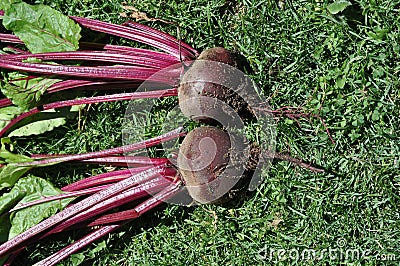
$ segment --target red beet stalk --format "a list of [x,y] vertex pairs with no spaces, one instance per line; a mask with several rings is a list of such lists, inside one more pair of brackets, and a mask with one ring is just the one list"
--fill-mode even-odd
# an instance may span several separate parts
[[38,266],[50,266],[55,265],[64,259],[78,251],[84,247],[92,243],[103,236],[108,234],[124,225],[125,223],[129,221],[137,218],[175,195],[179,192],[181,188],[179,182],[178,184],[174,184],[168,187],[159,193],[155,196],[145,201],[134,208],[130,214],[133,216],[127,217],[123,217],[128,221],[117,224],[104,226],[92,232],[88,235],[70,245],[65,248],[41,261],[36,264]]
[[6,69],[35,73],[46,75],[53,75],[70,77],[112,80],[122,80],[143,81],[148,80],[172,85],[176,83],[176,81],[180,75],[181,70],[179,68],[169,71],[168,76],[166,73],[164,76],[158,75],[153,75],[160,69],[154,69],[145,67],[121,65],[111,66],[98,66],[94,67],[90,66],[79,66],[59,65],[39,63],[31,63],[21,62],[3,59],[0,58],[0,67]]
[[[13,212],[18,210],[32,206],[51,201],[80,196],[93,194],[102,190],[110,186],[109,184],[106,185],[92,186],[92,187],[79,190],[75,190],[71,192],[66,192],[62,194],[53,196],[45,197],[41,199],[29,202],[22,204],[16,206],[8,212]],[[165,172],[162,174],[167,177],[170,176],[175,176],[176,174],[176,170],[172,169],[165,169]],[[124,178],[118,179],[117,180],[120,181],[126,178],[133,175],[133,174],[129,175]],[[118,182],[116,180],[114,176],[114,181],[114,182]],[[143,171],[148,169],[149,168],[142,170]],[[146,189],[150,190],[150,187]],[[95,209],[97,208],[93,207],[91,207]],[[111,199],[108,200],[112,200],[112,197]],[[106,180],[109,181],[111,180]],[[87,181],[86,184],[87,186]]]
[[93,176],[80,180],[74,183],[68,185],[61,188],[64,191],[70,191],[68,192],[80,190],[104,184],[118,182],[131,176],[134,174],[141,172],[150,168],[151,167],[139,167],[135,168],[113,171]]
[[[158,165],[167,163],[169,160],[166,158],[152,158],[140,156],[108,156],[104,157],[98,158],[76,161],[73,162],[77,162],[95,164],[102,164],[112,166],[138,167],[148,165]],[[71,156],[73,154],[62,154],[48,155],[36,154],[31,156],[31,158],[42,159],[47,158],[51,158]]]
[[87,163],[92,163],[108,165],[113,166],[117,166],[134,167],[146,165],[158,165],[167,163],[169,160],[166,158],[153,158],[134,156],[110,156],[106,157],[98,158],[84,160],[80,162]]
[[[158,58],[159,59],[166,62],[174,62],[178,63],[179,62],[178,58],[169,54],[161,52],[154,51],[146,49],[132,47],[116,45],[105,44],[95,43],[82,42],[78,44],[80,45],[80,50],[102,50],[114,52],[122,54],[129,54],[144,55],[148,57]],[[0,33],[0,41],[6,43],[25,44],[18,37],[12,34],[8,34]],[[198,53],[196,50],[196,54]]]
[[55,265],[64,259],[75,253],[83,248],[88,245],[94,242],[104,236],[108,234],[125,224],[124,223],[104,226],[100,228],[95,230],[86,236],[76,241],[72,244],[62,249],[56,253],[39,262],[34,265],[36,266],[48,266]]
[[129,65],[135,65],[143,67],[153,68],[158,69],[162,69],[174,64],[179,63],[179,60],[171,61],[163,60],[155,56],[151,56],[153,51],[148,50],[148,54],[119,53],[103,51],[85,51],[63,52],[40,53],[38,54],[22,54],[2,55],[1,58],[5,60],[16,61],[22,61],[27,59],[32,58],[43,60],[58,61],[62,60],[63,61],[81,60],[86,61],[96,61],[108,63],[124,64]]
[[[130,21],[126,22],[126,26],[109,23],[80,17],[71,16],[70,18],[74,20],[80,25],[96,31],[105,33],[129,39],[140,42],[159,49],[177,57],[175,58],[193,59],[198,55],[197,51],[185,43],[168,34],[137,23],[131,22]],[[10,42],[16,42],[16,39],[7,36],[3,36],[2,40]],[[0,16],[4,16],[4,11],[0,10]]]
[[[112,223],[117,223],[136,218],[139,216],[136,208],[109,214],[106,214],[100,217],[95,219],[86,226],[95,226],[104,225]],[[167,199],[171,197],[172,196],[168,196],[168,198],[165,198],[165,193],[169,193],[166,188],[165,190],[164,188],[164,192],[159,193],[149,200],[151,202],[163,202]],[[175,189],[176,188],[172,187],[170,188],[175,191],[174,195],[185,188],[179,186],[179,190],[175,190]]]
[[[125,38],[144,43],[153,47],[157,48],[170,54],[175,56],[176,58],[193,59],[197,56],[197,51],[194,50],[190,51],[184,46],[182,46],[182,42],[180,42],[171,36],[174,40],[169,38],[165,38],[166,34],[153,29],[153,31],[146,31],[128,27],[90,19],[78,17],[70,17],[74,20],[79,24],[90,29],[101,32]],[[161,34],[157,34],[156,31],[160,33]]]
[[66,220],[107,199],[116,195],[117,195],[139,183],[145,182],[162,174],[166,166],[160,165],[162,166],[157,166],[132,176],[112,185],[105,189],[92,195],[73,205],[54,215],[4,243],[0,247],[0,258],[12,252],[12,250],[19,247],[29,240],[36,237],[39,234],[51,228],[57,224]]
[[69,100],[46,104],[35,108],[18,116],[14,119],[9,122],[0,132],[0,137],[2,137],[8,130],[19,122],[26,118],[30,116],[38,113],[42,111],[71,106],[77,105],[98,103],[105,102],[112,102],[122,100],[129,100],[149,98],[160,98],[177,95],[177,89],[168,89],[166,90],[159,90],[144,92],[121,93],[121,94],[108,95],[92,97],[82,98]]
[[56,200],[60,200],[68,198],[76,197],[86,195],[93,194],[98,192],[110,186],[111,185],[103,185],[99,186],[76,191],[70,192],[66,192],[62,194],[53,196],[45,197],[41,199],[29,202],[15,206],[14,208],[9,211],[10,213],[18,210],[36,205],[47,202]]
[[98,203],[85,210],[74,216],[64,221],[57,225],[48,232],[47,235],[60,232],[65,230],[70,227],[79,223],[86,221],[91,218],[99,215],[109,210],[116,208],[125,204],[144,197],[155,193],[159,191],[168,186],[172,182],[163,177],[159,177],[153,179],[134,187],[127,189],[120,193]]
[[101,151],[93,152],[82,154],[73,155],[62,157],[53,158],[36,161],[19,163],[16,163],[13,165],[20,166],[47,165],[47,164],[65,162],[70,161],[83,160],[103,157],[111,155],[120,154],[126,153],[145,148],[153,146],[174,139],[178,138],[185,135],[185,133],[181,133],[182,128],[180,127],[176,129],[156,137],[139,142],[105,150]]
[[162,39],[167,39],[173,42],[179,46],[180,47],[189,51],[193,56],[197,57],[199,53],[198,52],[198,51],[186,43],[176,39],[176,38],[164,32],[158,30],[139,23],[131,21],[127,21],[122,25],[138,29],[148,33],[149,34],[154,36],[155,35],[159,36]]
[[[84,89],[88,90],[92,89],[95,90],[122,89],[134,89],[138,87],[142,82],[128,81],[102,81],[80,80],[63,80],[53,84],[46,90],[45,94],[48,94],[66,90],[79,88],[80,90],[84,90]],[[147,82],[148,87],[154,88],[154,89],[158,88],[161,90],[167,86],[154,82],[152,85],[151,82]],[[10,106],[13,103],[8,98],[0,99],[0,107]]]
[[[3,42],[10,43],[23,44],[23,42],[16,36],[12,34],[10,34],[0,33],[0,41]],[[1,17],[1,13],[0,15]]]

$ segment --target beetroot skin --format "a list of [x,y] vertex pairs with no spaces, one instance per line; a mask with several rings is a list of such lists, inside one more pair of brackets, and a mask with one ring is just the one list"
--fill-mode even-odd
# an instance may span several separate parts
[[[182,78],[178,90],[179,106],[184,115],[195,121],[205,122],[211,124],[221,116],[221,113],[226,113],[227,111],[221,107],[221,103],[225,103],[231,107],[234,111],[240,115],[247,106],[247,105],[236,92],[232,90],[241,87],[245,88],[248,84],[241,84],[244,80],[238,79],[236,69],[240,69],[237,57],[227,50],[221,47],[217,47],[204,50],[185,73]],[[228,88],[223,85],[230,85]],[[218,81],[218,84],[213,81]]]
[[215,127],[204,126],[195,129],[189,132],[183,141],[181,145],[178,157],[178,165],[179,171],[184,181],[190,195],[193,199],[199,203],[215,203],[223,195],[227,192],[225,187],[220,186],[224,183],[219,181],[221,171],[222,173],[229,162],[229,156],[231,145],[229,135],[224,131]]

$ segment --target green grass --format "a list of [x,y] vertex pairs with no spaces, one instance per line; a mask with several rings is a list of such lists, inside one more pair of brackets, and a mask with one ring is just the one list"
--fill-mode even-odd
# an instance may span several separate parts
[[[167,206],[147,215],[105,238],[62,264],[71,265],[82,260],[89,265],[174,265],[274,264],[275,260],[282,264],[337,265],[342,263],[371,265],[398,264],[400,259],[400,104],[400,1],[386,0],[352,0],[353,5],[338,15],[330,15],[325,8],[330,1],[174,1],[126,1],[148,15],[177,23],[183,40],[200,50],[215,46],[223,46],[240,53],[248,59],[254,71],[252,77],[265,93],[274,109],[284,106],[301,106],[321,115],[331,130],[336,145],[331,144],[318,119],[300,121],[301,129],[289,119],[281,119],[277,125],[277,150],[285,151],[328,169],[327,173],[315,174],[287,163],[275,161],[271,168],[263,173],[266,181],[255,191],[228,206],[207,206],[189,207]],[[85,128],[79,131],[77,120],[60,129],[29,140],[21,140],[20,151],[77,153],[113,147],[121,144],[121,127],[126,105],[122,103],[95,105],[83,113]],[[118,15],[122,10],[119,0],[42,1],[64,13],[120,23],[125,20]],[[346,244],[342,249],[370,250],[370,258],[357,260],[335,259],[326,255],[320,260],[294,260],[287,256],[309,249],[320,251],[338,248],[338,240],[345,240]],[[56,251],[68,243],[74,235],[60,235],[28,248],[19,263],[29,265]],[[69,168],[63,172],[35,173],[51,178],[58,186],[103,169],[85,167],[73,169]],[[176,35],[176,26],[157,22],[143,22],[149,25]],[[398,261],[380,260],[372,256],[394,254]],[[294,252],[279,259],[278,249]],[[128,43],[114,38],[111,42]],[[273,251],[272,262],[268,257]],[[84,232],[73,232],[78,236]]]

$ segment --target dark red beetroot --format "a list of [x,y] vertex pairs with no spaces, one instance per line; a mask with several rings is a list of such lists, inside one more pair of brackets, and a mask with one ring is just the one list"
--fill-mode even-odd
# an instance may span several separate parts
[[[237,119],[242,120],[253,117],[252,112],[243,98],[237,93],[239,89],[246,90],[246,96],[252,95],[255,91],[243,73],[239,71],[242,67],[240,61],[236,55],[221,47],[215,47],[203,51],[184,74],[178,88],[179,106],[184,115],[193,120],[213,125],[217,121],[227,129],[233,127],[243,127],[242,121],[238,122]],[[229,135],[224,131],[217,128],[207,127],[202,127],[189,132],[182,144],[178,158],[178,168],[185,182],[191,197],[199,203],[221,203],[243,188],[235,187],[235,184],[241,182],[243,170],[252,170],[247,167],[247,155],[239,156],[245,153],[242,149],[237,150],[238,143],[232,144]],[[230,160],[230,154],[233,168],[240,164],[242,171],[229,169],[221,177],[220,174],[224,171]],[[237,148],[232,150],[232,145]],[[253,154],[258,159],[258,154]]]
[[230,152],[231,144],[229,135],[224,131],[215,127],[206,126],[194,129],[187,134],[180,147],[178,158],[178,168],[190,195],[193,199],[199,203],[214,203],[230,190],[223,186],[224,182],[221,182],[220,175],[228,164],[230,159]]
[[[185,73],[182,78],[178,88],[179,106],[184,115],[196,121],[200,121],[208,123],[212,123],[216,118],[221,117],[222,103],[226,103],[238,114],[242,117],[248,115],[248,108],[246,102],[235,92],[239,87],[244,88],[248,88],[247,84],[243,84],[247,81],[238,76],[239,71],[237,70],[242,68],[236,55],[221,47],[215,47],[203,51],[196,60],[192,63],[190,67]],[[225,108],[222,113],[229,113]]]

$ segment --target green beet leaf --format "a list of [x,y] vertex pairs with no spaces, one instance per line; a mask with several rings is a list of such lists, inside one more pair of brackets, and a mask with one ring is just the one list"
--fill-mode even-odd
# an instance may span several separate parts
[[345,10],[348,6],[352,5],[351,2],[350,2],[346,0],[338,0],[333,3],[327,6],[328,11],[332,14],[337,14]]
[[25,173],[31,169],[31,167],[25,166],[17,166],[10,164],[12,165],[7,165],[0,168],[0,189],[12,187]]
[[[5,213],[1,215],[0,216],[0,243],[6,242],[8,239],[9,231],[11,227],[11,225],[9,219],[10,215],[9,213]],[[0,265],[3,265],[7,260],[8,256],[7,256],[0,258]]]
[[[12,127],[8,134],[9,137],[18,137],[25,136],[38,135],[52,130],[57,127],[64,125],[68,119],[75,117],[79,110],[83,105],[78,105],[80,106],[75,106],[56,109],[47,110],[34,115],[30,116],[23,120],[17,123],[16,126]],[[4,128],[12,119],[16,118],[19,114],[23,113],[19,107],[13,106],[6,107],[0,108],[0,130]]]
[[83,253],[74,253],[76,254],[72,254],[68,259],[69,264],[66,265],[72,265],[76,266],[80,265],[85,261],[86,257]]
[[33,159],[24,155],[18,154],[13,153],[5,149],[3,142],[2,144],[3,144],[1,149],[0,150],[0,164],[1,164],[20,163],[25,162],[33,161]]
[[[41,97],[46,91],[50,86],[61,80],[57,79],[41,77],[33,78],[28,78],[26,75],[22,74],[13,73],[12,78],[14,79],[7,82],[9,83],[1,82],[1,90],[4,95],[13,102],[16,106],[20,107],[23,111],[27,111],[39,105]],[[9,74],[9,78],[12,76]]]
[[53,109],[44,111],[27,118],[27,119],[22,122],[18,124],[18,128],[15,129],[8,134],[9,137],[17,137],[34,135],[38,135],[48,131],[50,131],[65,124],[67,120],[73,118],[78,112],[81,106],[74,106],[70,107],[61,108],[56,110]]
[[[10,221],[9,220],[9,216],[11,216],[7,213],[2,214],[4,215],[0,215],[0,243],[6,242],[8,239],[9,231],[11,227]],[[2,261],[0,259],[0,265],[2,265]]]
[[[0,169],[0,189],[12,187],[25,173],[32,168],[29,166],[18,166],[12,163],[17,163],[24,162],[33,161],[33,159],[23,155],[17,154],[12,153],[1,147],[0,152],[0,162],[3,166]],[[0,214],[1,212],[1,203],[0,205]]]
[[[17,106],[9,106],[0,108],[0,130],[2,129],[13,119],[24,112],[28,111],[47,102],[57,101],[63,95],[70,97],[75,95],[79,95],[79,93],[66,93],[56,96],[51,96],[44,99],[42,96],[50,86],[60,81],[59,79],[47,77],[41,77],[31,78],[25,74],[14,72],[4,74],[4,81],[0,81],[1,90],[3,94],[13,102]],[[68,119],[73,118],[79,110],[80,106],[74,106],[72,107],[60,108],[56,110],[47,110],[29,117],[20,122],[12,128],[8,136],[23,136],[38,135],[48,131],[50,131],[57,127],[64,125]]]
[[68,51],[75,51],[78,49],[81,27],[66,16],[46,5],[30,5],[23,2],[19,2],[6,6],[5,13],[3,19],[3,24],[6,29],[10,30],[22,40],[31,53],[55,52]]
[[[49,182],[42,178],[31,175],[20,179],[11,190],[9,193],[3,194],[0,198],[0,214],[3,215],[18,204],[21,204],[40,199],[46,197],[58,195],[62,193],[62,191],[56,188]],[[47,218],[53,215],[69,204],[73,199],[64,199],[62,200],[57,200],[36,205],[13,212],[9,216],[9,223],[8,240],[23,232]],[[7,222],[4,227],[0,225],[0,232],[3,236],[6,230]]]
[[7,10],[11,5],[12,4],[18,3],[23,1],[19,0],[1,0],[0,3],[0,10]]
[[0,109],[0,129],[2,129],[13,119],[23,112],[19,107],[13,106],[9,106],[1,108]]

